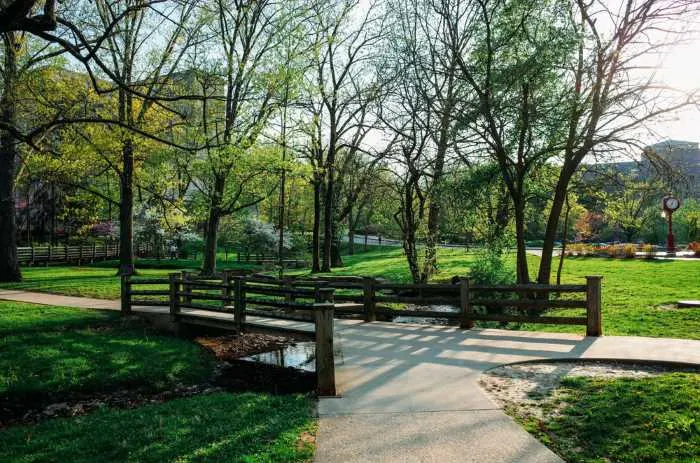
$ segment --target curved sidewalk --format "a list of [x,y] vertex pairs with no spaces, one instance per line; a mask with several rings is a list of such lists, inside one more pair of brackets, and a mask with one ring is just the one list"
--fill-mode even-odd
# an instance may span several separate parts
[[567,334],[486,329],[464,331],[450,327],[336,320],[336,337],[342,356],[336,359],[337,381],[341,398],[321,398],[319,405],[320,424],[315,462],[560,462],[560,458],[526,432],[501,410],[478,385],[481,372],[500,365],[528,360],[574,358],[599,359],[628,359],[650,361],[669,361],[700,364],[700,341],[630,337],[612,337],[590,338]]

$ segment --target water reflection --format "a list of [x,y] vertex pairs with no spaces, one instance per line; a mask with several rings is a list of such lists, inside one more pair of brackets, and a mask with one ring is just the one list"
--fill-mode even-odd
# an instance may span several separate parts
[[295,368],[311,372],[315,371],[315,342],[300,342],[283,348],[242,358],[242,360],[257,362],[275,366]]
[[[398,323],[423,324],[432,325],[454,325],[458,324],[458,321],[444,318],[435,317],[431,318],[423,317],[413,317],[409,315],[394,317],[393,322]],[[457,307],[449,305],[439,305],[423,306],[407,305],[405,312],[408,314],[412,310],[427,310],[436,312],[455,313],[459,311]]]

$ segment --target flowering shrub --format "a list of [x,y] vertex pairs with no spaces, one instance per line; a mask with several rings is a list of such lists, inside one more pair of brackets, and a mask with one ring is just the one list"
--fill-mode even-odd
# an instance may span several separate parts
[[697,241],[689,243],[688,248],[690,250],[694,252],[695,257],[700,257],[700,241]]

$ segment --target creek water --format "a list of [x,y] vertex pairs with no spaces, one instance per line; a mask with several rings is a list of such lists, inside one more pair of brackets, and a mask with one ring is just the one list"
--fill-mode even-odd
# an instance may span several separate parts
[[315,342],[299,342],[299,343],[288,345],[282,348],[241,358],[241,360],[266,364],[275,366],[296,368],[304,371],[315,372]]
[[[457,324],[457,321],[444,318],[434,317],[435,318],[417,317],[413,317],[409,315],[402,315],[394,318],[392,322],[399,323],[421,324],[432,325],[444,325]],[[457,307],[449,305],[440,305],[422,306],[408,305],[406,308],[405,313],[410,314],[410,310],[425,310],[448,313],[455,313],[459,311]]]

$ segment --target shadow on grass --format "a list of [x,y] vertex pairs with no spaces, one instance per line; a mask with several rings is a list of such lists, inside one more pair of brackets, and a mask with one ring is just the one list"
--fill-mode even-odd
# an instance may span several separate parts
[[311,401],[305,396],[273,396],[247,393],[238,395],[218,393],[171,401],[161,404],[126,410],[103,409],[81,418],[63,418],[43,422],[35,426],[17,426],[0,431],[0,461],[68,461],[77,463],[137,461],[142,462],[185,461],[285,462],[308,461],[313,453],[312,445],[299,443],[299,435],[304,432],[313,432],[313,421],[310,415]]
[[142,387],[148,390],[159,390],[178,383],[192,384],[208,378],[212,371],[214,361],[199,346],[181,339],[150,335],[143,330],[105,330],[84,329],[79,331],[57,332],[40,332],[10,335],[0,338],[0,398],[9,401],[43,401],[72,393],[106,392],[126,387]]

